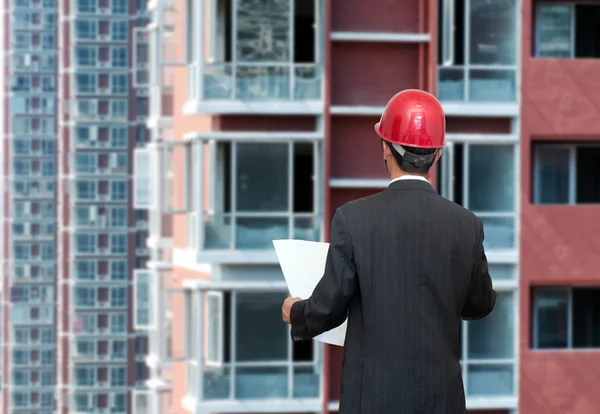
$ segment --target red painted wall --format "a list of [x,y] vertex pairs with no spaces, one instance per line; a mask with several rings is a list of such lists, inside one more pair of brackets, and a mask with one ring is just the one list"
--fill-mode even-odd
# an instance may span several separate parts
[[531,142],[535,139],[566,141],[600,140],[600,82],[597,74],[600,73],[600,61],[589,59],[538,59],[531,56],[533,34],[532,30],[533,8],[531,1],[523,1],[522,92],[521,171],[521,221],[520,328],[520,359],[519,412],[524,413],[551,413],[596,414],[600,405],[600,394],[596,392],[600,377],[600,352],[586,351],[534,351],[530,350],[531,323],[530,289],[532,285],[551,284],[565,285],[584,284],[600,285],[600,237],[600,206],[589,205],[569,206],[537,206],[531,204]]

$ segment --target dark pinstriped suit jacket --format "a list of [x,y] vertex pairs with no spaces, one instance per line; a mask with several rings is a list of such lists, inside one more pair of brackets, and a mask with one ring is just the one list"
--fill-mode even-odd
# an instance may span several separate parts
[[331,242],[324,276],[309,299],[295,303],[291,311],[293,340],[305,340],[338,326],[348,317],[348,329],[345,343],[340,414],[461,414],[466,412],[464,392],[459,361],[459,326],[461,319],[479,319],[490,313],[495,305],[496,294],[493,290],[483,246],[483,228],[481,220],[469,211],[438,195],[428,182],[411,179],[393,182],[384,192],[348,203],[336,211],[331,227]]

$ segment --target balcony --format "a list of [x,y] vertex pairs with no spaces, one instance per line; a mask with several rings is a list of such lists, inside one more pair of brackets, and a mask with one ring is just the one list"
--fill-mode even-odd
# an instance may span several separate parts
[[[201,10],[188,4],[186,12],[191,31],[200,40],[189,45],[188,88],[188,101],[184,108],[184,113],[259,113],[318,114],[323,112],[323,56],[322,9],[324,2],[320,0],[302,1],[277,0],[269,4],[249,1],[218,0]],[[209,29],[195,23],[204,20],[204,12],[215,19],[214,27]],[[262,38],[258,36],[265,28],[270,33]],[[301,44],[293,40],[303,38]],[[168,23],[158,22],[166,28]]]
[[[441,56],[438,71],[438,95],[443,104],[447,115],[492,116],[519,116],[517,75],[519,48],[519,29],[517,23],[517,3],[513,0],[505,1],[493,0],[483,3],[470,0],[440,0],[440,8],[448,11],[439,15],[441,30],[440,36]],[[471,16],[465,20],[465,8]]]
[[[273,411],[264,407],[277,406],[277,412],[312,412],[321,410],[321,396],[322,346],[317,342],[292,342],[289,332],[289,327],[281,323],[278,310],[287,294],[286,284],[282,282],[199,282],[191,281],[185,286],[189,289],[184,311],[191,319],[190,328],[185,331],[184,342],[187,346],[187,396],[183,405],[192,412],[238,412],[244,406],[246,411]],[[204,317],[199,313],[190,309],[207,309]],[[183,319],[175,315],[174,320],[182,323]]]

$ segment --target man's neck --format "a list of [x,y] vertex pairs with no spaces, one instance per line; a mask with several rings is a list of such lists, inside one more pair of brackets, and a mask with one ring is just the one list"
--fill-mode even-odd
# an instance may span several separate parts
[[392,182],[405,179],[411,179],[426,180],[427,182],[427,177],[422,175],[416,174],[410,174],[403,171],[394,171],[390,174],[391,182]]

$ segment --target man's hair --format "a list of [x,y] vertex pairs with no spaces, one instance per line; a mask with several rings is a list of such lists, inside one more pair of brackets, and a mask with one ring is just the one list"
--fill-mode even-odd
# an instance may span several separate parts
[[[393,146],[391,143],[386,141],[386,143],[390,149],[399,167],[404,171],[409,174],[413,174],[426,175],[429,171],[433,165],[434,161],[433,161],[422,166],[417,166],[404,160],[402,156]],[[419,148],[401,145],[402,148],[407,152],[416,155],[430,155],[435,153],[438,150],[434,148]]]

